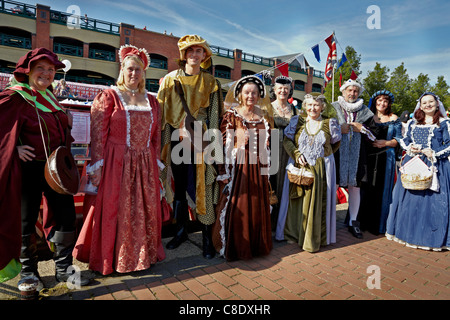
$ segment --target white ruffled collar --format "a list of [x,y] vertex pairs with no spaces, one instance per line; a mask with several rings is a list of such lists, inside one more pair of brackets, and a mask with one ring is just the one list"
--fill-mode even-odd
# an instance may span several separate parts
[[356,102],[352,103],[346,102],[344,98],[342,96],[338,96],[338,101],[341,107],[346,111],[350,113],[352,113],[360,110],[363,106],[364,100],[362,99],[358,99]]

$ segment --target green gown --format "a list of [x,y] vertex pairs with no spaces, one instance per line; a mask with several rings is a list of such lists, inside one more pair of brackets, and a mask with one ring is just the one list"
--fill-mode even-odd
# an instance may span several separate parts
[[321,120],[321,126],[317,133],[311,134],[307,131],[305,123],[299,121],[293,141],[286,136],[283,142],[283,144],[288,154],[295,160],[301,153],[299,150],[299,138],[305,129],[308,141],[312,141],[321,134],[323,141],[317,148],[323,148],[323,155],[317,158],[316,157],[314,166],[307,166],[314,175],[314,182],[309,186],[302,186],[291,183],[289,185],[289,203],[284,232],[286,239],[298,243],[303,250],[310,252],[315,252],[319,250],[321,245],[327,245],[327,226],[326,222],[327,206],[327,179],[326,174],[325,158],[331,156],[339,147],[340,141],[331,142],[333,138],[330,126],[337,126],[337,122],[329,119]]

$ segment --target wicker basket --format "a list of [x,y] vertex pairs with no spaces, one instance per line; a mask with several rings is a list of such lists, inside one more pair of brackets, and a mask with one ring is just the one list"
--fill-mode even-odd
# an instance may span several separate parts
[[425,190],[429,188],[431,186],[432,182],[432,174],[428,176],[423,177],[425,176],[414,174],[401,174],[401,180],[402,184],[405,189],[414,190]]
[[302,167],[299,174],[292,172],[288,169],[287,172],[288,177],[289,181],[298,185],[302,185],[309,186],[314,182],[314,175],[309,171]]
[[275,193],[275,191],[273,191],[270,181],[269,182],[269,199],[270,205],[274,205],[278,203],[278,199]]
[[[411,159],[405,164],[400,168],[401,176],[401,181],[404,188],[410,190],[425,190],[429,188],[432,184],[433,174],[434,170],[434,166],[432,163],[431,167],[427,167],[418,156]],[[407,173],[404,168],[410,163],[414,162],[414,161],[418,162],[422,165],[422,169],[419,170],[415,169],[415,171],[410,170]],[[405,155],[402,158],[402,162],[403,162]]]

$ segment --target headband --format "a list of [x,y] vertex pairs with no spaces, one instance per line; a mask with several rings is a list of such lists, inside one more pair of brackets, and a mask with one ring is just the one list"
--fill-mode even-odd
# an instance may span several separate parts
[[238,80],[235,86],[234,92],[234,96],[236,99],[238,95],[241,91],[243,86],[248,83],[252,83],[256,84],[259,90],[260,94],[260,98],[264,98],[266,93],[265,86],[264,82],[258,77],[253,75],[249,75],[242,78]]
[[125,45],[120,47],[119,51],[120,63],[122,64],[125,58],[129,56],[135,55],[136,56],[142,61],[144,66],[144,70],[146,70],[149,66],[150,62],[150,58],[148,53],[146,49],[144,48],[140,49],[132,45]]
[[414,111],[414,114],[420,108],[420,104],[421,100],[424,96],[429,95],[433,96],[436,100],[438,105],[438,108],[441,113],[442,117],[447,119],[448,118],[447,113],[443,104],[439,97],[439,96],[432,92],[424,92],[417,101],[416,107]]
[[275,78],[275,84],[289,85],[292,84],[292,79],[291,77],[287,77],[282,75]]
[[393,104],[395,100],[395,98],[393,94],[390,91],[386,90],[380,90],[373,94],[369,101],[368,107],[371,108],[373,103],[377,97],[383,95],[387,95],[389,98],[391,104]]

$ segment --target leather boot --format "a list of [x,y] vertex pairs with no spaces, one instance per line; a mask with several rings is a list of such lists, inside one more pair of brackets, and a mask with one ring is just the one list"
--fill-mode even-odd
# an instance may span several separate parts
[[203,249],[203,256],[207,259],[213,259],[216,253],[215,248],[212,241],[212,225],[203,225],[202,223],[202,229]]
[[[56,272],[55,277],[58,282],[65,282],[72,279],[72,285],[77,286],[84,286],[88,284],[90,280],[81,276],[81,274],[75,274],[76,269],[68,268],[73,265],[73,261],[72,252],[75,244],[76,236],[75,232],[62,232],[56,231],[49,241],[55,244],[55,256],[54,254],[55,268]],[[71,279],[68,278],[72,276]]]
[[170,250],[174,249],[180,246],[184,241],[188,240],[188,234],[186,228],[189,213],[188,212],[188,208],[187,201],[182,201],[176,200],[174,203],[174,215],[176,227],[176,234],[172,240],[167,243],[166,248]]
[[30,234],[28,235],[22,235],[22,239],[21,252],[19,259],[22,266],[20,274],[20,279],[23,280],[23,279],[36,278],[38,283],[37,282],[36,292],[40,291],[45,287],[39,275],[38,270],[38,261],[37,246],[35,234]]

